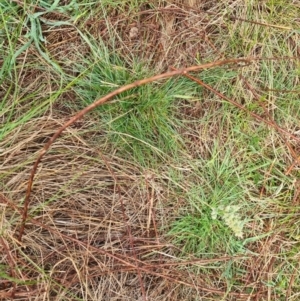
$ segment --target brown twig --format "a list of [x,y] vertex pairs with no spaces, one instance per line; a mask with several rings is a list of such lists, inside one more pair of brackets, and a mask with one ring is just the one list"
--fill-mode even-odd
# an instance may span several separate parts
[[[234,100],[229,98],[212,87],[199,79],[190,75],[186,72],[185,71],[184,76],[194,81],[200,85],[211,91],[217,95],[221,98],[227,101],[235,106],[240,109],[251,115],[253,117],[260,121],[261,121],[270,126],[276,129],[280,132],[300,142],[300,139],[286,130],[280,127],[275,123],[271,121],[267,120],[263,118],[259,115],[250,111],[245,107]],[[300,159],[299,162],[300,156],[294,164],[300,163]]]
[[[246,58],[222,60],[197,66],[193,66],[165,73],[148,78],[136,81],[130,84],[121,87],[94,102],[79,112],[68,121],[60,128],[56,132],[45,145],[38,156],[32,168],[27,187],[24,203],[21,222],[17,239],[21,242],[23,236],[28,215],[28,211],[30,200],[30,196],[34,178],[36,171],[41,160],[55,141],[65,129],[77,121],[89,112],[121,93],[140,86],[159,80],[169,78],[180,75],[184,75],[206,87],[221,97],[241,108],[242,110],[247,111],[243,106],[231,100],[225,96],[199,80],[188,75],[188,72],[197,71],[230,64],[248,64],[253,61],[266,60],[291,59],[295,59],[294,57],[274,58],[257,58],[254,57],[250,58]],[[248,112],[253,116],[262,121],[268,123],[257,114]],[[282,129],[279,130],[283,131],[296,139],[296,137]]]
[[[252,112],[248,110],[242,105],[231,99],[227,97],[210,86],[206,84],[197,78],[194,77],[190,75],[186,72],[184,75],[188,78],[194,81],[211,91],[217,95],[221,98],[228,101],[229,102],[242,110],[248,113],[253,117],[260,121],[261,121],[270,126],[276,129],[280,132],[299,142],[300,140],[299,138],[280,127],[275,123],[271,121],[269,121],[263,118],[257,114]],[[290,167],[289,167],[285,173],[287,175],[289,175],[293,169],[297,164],[300,164],[300,156],[296,157],[294,157],[294,160]],[[286,140],[286,143],[289,147],[289,144]]]
[[[289,167],[285,173],[287,175],[289,174],[297,163],[300,163],[300,156],[296,154],[292,147],[285,137],[282,137],[283,140],[290,152],[294,160],[290,167]],[[280,128],[273,118],[272,118],[267,109],[262,103],[259,103],[262,107],[269,120],[273,125],[273,127],[279,131],[280,131]],[[259,102],[259,96],[256,92],[243,76],[240,76],[254,96],[257,101]],[[296,140],[300,141],[300,139],[299,138],[295,136],[292,137],[297,139]]]
[[56,132],[49,140],[45,145],[38,156],[31,171],[24,202],[22,218],[17,239],[21,242],[24,232],[28,214],[28,210],[30,201],[30,196],[32,188],[34,177],[39,164],[41,160],[46,153],[54,142],[60,135],[65,129],[77,121],[89,112],[121,93],[140,86],[159,80],[185,74],[188,72],[200,70],[229,64],[244,63],[249,63],[250,59],[246,59],[235,59],[223,60],[205,64],[198,66],[194,66],[174,71],[168,72],[148,78],[136,81],[130,84],[121,87],[101,98],[97,100],[85,108],[80,111],[68,121],[60,128]]

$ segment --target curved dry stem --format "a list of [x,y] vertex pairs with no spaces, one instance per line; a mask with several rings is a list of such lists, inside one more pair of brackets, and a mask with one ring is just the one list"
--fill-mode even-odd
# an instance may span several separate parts
[[230,64],[242,64],[242,66],[247,65],[253,61],[264,60],[292,59],[296,59],[292,57],[286,58],[251,58],[245,58],[233,59],[221,60],[196,66],[193,66],[168,72],[161,74],[148,78],[136,81],[130,84],[121,87],[117,89],[103,97],[97,100],[85,108],[80,111],[55,132],[55,133],[45,145],[41,151],[33,166],[28,183],[23,207],[22,218],[17,237],[17,239],[21,242],[24,232],[26,224],[28,214],[28,210],[30,202],[30,197],[35,174],[39,164],[44,155],[45,155],[55,141],[65,129],[77,121],[90,111],[110,100],[121,93],[140,86],[159,80],[169,78],[180,75],[185,75],[189,72],[197,71]]

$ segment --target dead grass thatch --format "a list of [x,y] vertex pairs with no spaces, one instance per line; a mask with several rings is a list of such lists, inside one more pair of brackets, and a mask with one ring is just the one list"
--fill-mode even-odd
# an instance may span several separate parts
[[[12,287],[9,280],[3,281],[1,297],[14,295],[15,300],[41,300],[73,300],[78,297],[87,300],[144,300],[143,295],[150,300],[193,300],[195,295],[203,295],[209,300],[211,296],[222,294],[225,287],[219,281],[216,289],[189,271],[188,266],[193,263],[194,268],[232,259],[227,257],[204,260],[198,259],[183,261],[176,257],[178,250],[168,242],[160,230],[177,215],[176,209],[170,201],[172,197],[167,178],[162,170],[159,175],[155,171],[143,170],[139,167],[114,155],[102,153],[103,145],[94,146],[83,138],[81,132],[88,136],[91,142],[96,140],[98,133],[91,130],[92,126],[90,122],[81,123],[80,128],[69,128],[55,144],[43,160],[36,176],[27,224],[22,244],[17,243],[15,236],[22,213],[22,202],[25,192],[29,170],[41,146],[64,120],[43,117],[31,121],[17,129],[15,133],[1,142],[1,147],[11,145],[1,155],[1,174],[5,174],[5,184],[2,188],[1,204],[2,208],[1,223],[3,233],[1,247],[6,256],[2,257],[1,264],[10,267],[6,272],[21,282],[17,287]],[[11,274],[16,266],[21,267]],[[243,297],[237,292],[237,296]]]

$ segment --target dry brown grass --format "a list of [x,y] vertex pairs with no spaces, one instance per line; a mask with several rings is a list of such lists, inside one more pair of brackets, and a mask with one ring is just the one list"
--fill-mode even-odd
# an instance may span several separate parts
[[43,143],[64,120],[48,117],[33,119],[25,125],[16,129],[15,134],[1,142],[1,146],[11,145],[1,156],[1,173],[9,173],[10,177],[3,187],[1,198],[1,226],[2,230],[1,247],[3,253],[2,264],[9,264],[10,270],[5,271],[13,277],[28,284],[19,283],[15,288],[9,280],[2,281],[0,297],[18,300],[73,300],[77,297],[86,300],[144,300],[143,295],[149,300],[193,300],[195,294],[206,295],[208,301],[211,294],[223,294],[220,282],[217,290],[186,269],[192,262],[194,267],[230,260],[230,257],[202,260],[183,261],[176,257],[178,251],[165,238],[160,230],[164,224],[168,225],[177,214],[172,199],[172,193],[168,188],[168,179],[163,169],[159,175],[156,171],[142,169],[136,165],[107,152],[103,154],[104,145],[94,145],[87,141],[96,141],[98,133],[93,130],[93,122],[82,122],[79,127],[69,128],[66,132],[53,146],[49,154],[44,158],[36,176],[26,231],[21,244],[14,237],[22,214],[21,203],[26,189],[28,173],[40,147]]
[[157,70],[164,70],[170,66],[187,66],[195,63],[195,59],[207,61],[213,58],[216,60],[224,57],[220,49],[219,40],[222,27],[224,27],[224,21],[221,11],[227,6],[215,1],[205,1],[202,3],[196,3],[196,1],[187,0],[185,1],[153,1],[149,4],[142,4],[138,12],[132,11],[129,16],[127,12],[115,10],[111,13],[107,19],[95,16],[91,17],[84,25],[95,38],[103,40],[126,59],[128,59],[130,65],[130,59],[139,57],[143,61],[147,61],[151,66]]
[[[174,246],[166,234],[171,224],[188,205],[186,200],[174,188],[168,172],[168,164],[180,169],[189,168],[180,162],[166,162],[156,170],[145,169],[119,153],[103,136],[92,117],[84,118],[66,130],[43,159],[36,175],[25,233],[21,244],[16,238],[22,215],[22,205],[31,168],[41,148],[53,134],[73,113],[72,106],[65,105],[78,101],[73,90],[59,95],[56,100],[42,116],[31,118],[26,124],[18,126],[0,142],[0,173],[2,177],[0,200],[0,254],[0,300],[9,300],[171,300],[271,300],[276,295],[268,285],[286,261],[276,257],[279,251],[294,247],[295,242],[290,242],[288,234],[282,229],[273,228],[272,220],[262,226],[267,228],[264,232],[273,231],[271,235],[249,245],[249,249],[253,253],[243,257],[216,256],[212,259],[196,259],[192,254],[182,258],[181,250]],[[148,62],[150,67],[160,71],[172,66],[187,66],[198,61],[215,61],[226,56],[226,42],[222,34],[226,29],[226,21],[223,16],[223,8],[229,5],[233,11],[241,5],[241,1],[232,1],[228,4],[223,4],[218,1],[203,1],[198,3],[190,1],[156,1],[149,5],[145,4],[131,14],[118,10],[112,10],[106,19],[96,14],[76,26],[92,35],[96,39],[101,39],[113,51],[123,56],[129,67],[134,56]],[[230,135],[230,131],[220,134],[221,115],[217,112],[221,105],[220,101],[211,101],[214,96],[204,91],[202,106],[182,101],[179,114],[193,121],[211,114],[211,122],[180,130],[191,156],[207,156],[216,136],[225,142]],[[40,101],[49,98],[59,87],[59,76],[50,69],[33,47],[20,57],[20,72],[15,80],[21,92],[20,98],[37,91],[34,97]],[[47,42],[45,48],[53,59],[62,65],[67,75],[78,76],[72,65],[78,58],[89,54],[89,49],[73,26],[56,29],[45,26],[44,31]],[[223,276],[223,263],[229,262],[242,272],[236,286],[232,288]],[[14,114],[18,116],[30,109],[30,101],[14,107]],[[67,20],[63,14],[50,14],[43,17],[53,20]],[[291,296],[296,275],[291,275],[286,295]],[[296,182],[294,189],[294,206],[299,205],[299,186]],[[4,83],[0,92],[2,98],[10,84]],[[296,142],[292,146],[295,158],[300,147]],[[255,235],[263,230],[253,223],[253,231]],[[281,214],[288,214],[290,209],[275,208]],[[292,39],[293,50],[297,53],[297,40]],[[193,181],[181,183],[188,190]],[[283,159],[292,163],[291,155],[287,154]],[[276,136],[276,143],[287,146]],[[14,93],[7,100],[14,103]],[[0,122],[5,124],[6,114]],[[239,26],[240,21],[236,21],[234,26]],[[35,68],[36,63],[44,68]],[[297,252],[293,259],[300,258]]]

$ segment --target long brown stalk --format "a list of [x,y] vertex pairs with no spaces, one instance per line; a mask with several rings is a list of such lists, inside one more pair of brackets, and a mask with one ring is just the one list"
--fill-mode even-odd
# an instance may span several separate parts
[[[267,60],[290,59],[295,59],[294,57],[278,58],[245,58],[221,60],[201,65],[193,66],[172,71],[161,74],[148,78],[136,81],[130,84],[121,87],[115,90],[103,97],[97,100],[85,108],[80,111],[55,132],[54,134],[44,146],[37,158],[32,168],[27,187],[24,203],[22,215],[22,219],[20,224],[18,232],[17,239],[21,242],[24,232],[28,215],[28,211],[30,202],[30,197],[35,174],[37,170],[39,164],[44,155],[45,155],[55,141],[61,134],[65,129],[77,121],[92,110],[110,100],[121,93],[137,87],[163,79],[169,78],[180,75],[184,75],[189,77],[188,73],[190,72],[202,70],[216,67],[225,65],[234,64],[249,65],[253,61]],[[263,119],[260,117],[253,113],[251,114],[259,120]],[[202,83],[203,87],[206,84]],[[221,98],[224,98],[223,94]],[[189,78],[193,80],[193,78]],[[234,104],[238,106],[238,104]],[[282,129],[279,130],[283,131]],[[288,135],[292,136],[291,134]]]

